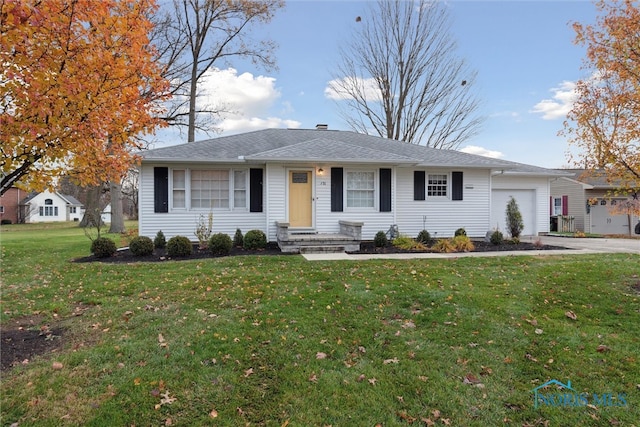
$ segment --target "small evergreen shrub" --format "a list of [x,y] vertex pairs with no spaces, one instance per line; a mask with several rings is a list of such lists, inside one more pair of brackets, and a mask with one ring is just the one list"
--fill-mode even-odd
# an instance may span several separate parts
[[92,241],[91,251],[96,257],[100,258],[104,258],[109,257],[116,253],[117,249],[116,245],[114,241],[108,238],[104,237],[99,237]]
[[475,246],[471,240],[465,235],[456,235],[452,240],[452,244],[458,252],[469,252],[474,250]]
[[385,232],[383,231],[378,231],[375,236],[374,239],[374,243],[375,247],[384,247],[388,245],[388,240]]
[[454,237],[459,236],[466,236],[466,230],[463,228],[458,228],[454,233]]
[[143,236],[137,236],[132,238],[129,244],[129,249],[131,253],[135,256],[141,256],[152,255],[154,248],[154,243],[149,237]]
[[158,231],[154,239],[154,247],[160,249],[162,249],[166,247],[166,240],[165,236],[161,230],[159,231]]
[[431,237],[429,232],[425,229],[424,229],[419,232],[419,233],[416,239],[416,241],[425,245],[428,245],[431,241]]
[[251,230],[246,233],[244,237],[243,244],[244,248],[249,250],[258,249],[264,249],[267,243],[266,236],[264,232],[256,229],[257,230]]
[[233,242],[231,238],[227,234],[223,233],[218,233],[211,236],[208,242],[208,249],[212,255],[229,255],[233,246]]
[[233,240],[233,246],[238,247],[242,247],[244,243],[244,237],[240,229],[238,229],[240,228],[236,229]]
[[423,244],[418,242],[412,238],[408,236],[404,235],[400,235],[393,240],[392,245],[404,250],[424,250],[427,248]]
[[451,239],[440,239],[433,245],[432,249],[436,251],[437,252],[444,253],[448,253],[455,252],[456,250],[455,246],[453,244]]
[[490,242],[495,245],[499,245],[503,243],[504,239],[503,233],[499,230],[495,230],[491,235],[490,238]]
[[167,243],[167,255],[171,257],[185,257],[191,255],[193,250],[193,246],[191,242],[187,237],[181,236],[173,236]]
[[201,213],[198,220],[196,223],[196,229],[194,233],[198,240],[200,249],[206,249],[208,244],[209,239],[212,233],[213,221],[213,214],[209,213],[206,217]]
[[519,238],[524,227],[523,219],[516,201],[512,196],[507,204],[506,213],[506,226],[510,234],[513,239],[517,239]]

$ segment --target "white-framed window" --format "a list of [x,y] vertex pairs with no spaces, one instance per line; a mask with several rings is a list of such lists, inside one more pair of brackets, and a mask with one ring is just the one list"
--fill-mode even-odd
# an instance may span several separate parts
[[346,171],[346,208],[375,208],[375,171]]
[[173,169],[170,174],[170,195],[171,201],[170,205],[172,209],[202,210],[221,209],[248,209],[248,203],[249,173],[248,169]]
[[76,214],[77,212],[77,208],[75,206],[71,206],[69,209],[69,212],[72,214]]
[[233,175],[233,189],[234,199],[233,208],[247,208],[247,190],[248,170],[234,170]]
[[186,170],[173,170],[172,177],[172,207],[175,209],[182,209],[186,208]]
[[554,200],[553,210],[553,214],[557,216],[558,215],[562,215],[563,211],[562,204],[562,197],[555,197]]
[[0,214],[4,214],[5,212],[4,206],[2,205],[0,205]]
[[58,216],[58,208],[57,206],[53,206],[53,200],[51,199],[45,199],[44,204],[44,206],[40,206],[39,211],[40,216]]
[[427,196],[432,197],[447,197],[448,179],[448,174],[429,174],[427,181]]

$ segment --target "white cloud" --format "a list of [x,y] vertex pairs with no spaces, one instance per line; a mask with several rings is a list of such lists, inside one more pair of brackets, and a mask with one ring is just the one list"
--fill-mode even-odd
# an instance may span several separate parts
[[[226,111],[220,114],[221,121],[215,125],[221,129],[223,134],[236,133],[271,127],[299,127],[301,123],[285,118],[273,117],[271,110],[282,95],[275,85],[276,79],[268,76],[256,76],[247,72],[240,74],[233,68],[221,70],[213,67],[205,73],[201,86],[201,106],[207,106]],[[281,107],[283,113],[287,114],[294,110],[289,102],[283,102]]]
[[545,99],[536,104],[530,112],[542,115],[543,120],[553,120],[566,117],[566,116],[571,109],[576,98],[575,86],[575,82],[565,81],[558,87],[550,89],[554,94],[552,99]]
[[324,92],[326,98],[333,100],[342,100],[353,99],[350,93],[356,92],[363,95],[367,101],[381,101],[381,93],[376,82],[373,78],[345,77],[346,78],[334,79],[328,82]]
[[504,157],[504,153],[494,150],[490,150],[479,146],[469,145],[459,150],[459,151],[470,154],[479,155],[487,157],[499,159]]

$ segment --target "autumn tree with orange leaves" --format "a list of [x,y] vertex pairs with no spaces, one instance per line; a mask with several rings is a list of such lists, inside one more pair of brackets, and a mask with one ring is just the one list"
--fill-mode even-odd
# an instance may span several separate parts
[[640,209],[637,199],[640,195],[640,11],[636,2],[629,0],[610,0],[595,3],[600,15],[595,25],[573,24],[576,33],[576,44],[587,46],[587,54],[584,60],[584,68],[590,71],[590,77],[579,81],[576,86],[577,99],[567,117],[561,134],[568,137],[570,144],[580,149],[580,154],[573,160],[578,166],[605,174],[608,182],[618,188],[617,193],[634,196],[636,212]]
[[2,158],[0,195],[17,182],[30,189],[39,190],[53,186],[58,177],[69,174],[79,185],[93,185],[121,178],[136,160],[135,150],[140,148],[136,136],[152,132],[160,124],[162,94],[167,91],[167,83],[153,59],[154,53],[147,38],[152,26],[148,18],[156,7],[153,0],[2,0],[0,14],[0,134]]

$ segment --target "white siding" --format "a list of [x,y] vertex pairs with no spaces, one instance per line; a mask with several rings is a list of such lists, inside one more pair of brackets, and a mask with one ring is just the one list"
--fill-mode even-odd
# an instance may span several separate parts
[[451,181],[450,169],[424,169],[427,176],[431,174],[449,174],[449,189],[447,197],[432,197],[426,196],[426,201],[414,201],[413,174],[415,169],[411,168],[398,169],[397,220],[400,233],[415,237],[424,227],[434,237],[453,237],[455,230],[463,227],[469,237],[483,237],[489,228],[490,208],[489,188],[490,175],[488,170],[473,170],[455,169],[463,172],[463,200],[455,201],[451,200]]
[[[492,188],[498,190],[532,190],[534,194],[534,212],[527,212],[526,215],[533,215],[535,219],[533,221],[535,229],[527,233],[535,236],[539,234],[548,232],[550,223],[549,214],[549,178],[543,177],[518,177],[518,176],[498,174],[492,177]],[[496,206],[492,206],[492,210],[500,210],[504,211],[507,207]],[[521,212],[524,216],[526,212]]]
[[[160,229],[167,239],[177,235],[184,236],[196,242],[195,230],[201,214],[208,217],[210,210],[206,209],[179,210],[170,208],[168,213],[154,213],[154,166],[161,165],[144,164],[141,168],[139,187],[139,234],[153,239]],[[213,217],[213,233],[225,233],[232,237],[238,227],[245,233],[252,229],[258,229],[266,232],[266,212],[249,212],[248,206],[246,209],[212,209]],[[172,165],[169,169],[185,169],[189,165]],[[216,165],[215,168],[225,168],[225,166]],[[263,211],[267,204],[263,203]],[[169,193],[171,198],[171,187]]]

